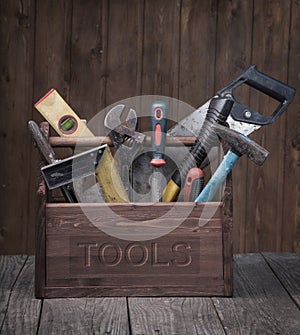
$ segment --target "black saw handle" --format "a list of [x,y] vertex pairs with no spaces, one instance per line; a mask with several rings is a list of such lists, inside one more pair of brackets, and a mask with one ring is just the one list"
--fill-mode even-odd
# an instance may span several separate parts
[[[294,98],[295,94],[295,89],[278,80],[275,79],[257,70],[256,66],[252,65],[243,72],[239,77],[226,87],[216,93],[221,97],[225,97],[229,95],[233,97],[234,103],[230,114],[234,120],[259,125],[266,125],[272,123],[277,120],[280,116],[287,108]],[[268,116],[263,115],[236,100],[233,95],[233,90],[245,83],[246,84],[278,101],[280,103],[277,109],[274,111],[272,115]]]
[[[163,192],[163,202],[175,201],[190,169],[195,166],[200,167],[210,149],[213,147],[218,140],[216,134],[211,128],[215,123],[224,125],[230,114],[234,120],[259,125],[266,125],[271,123],[278,119],[280,115],[284,112],[293,99],[295,94],[295,89],[281,82],[258,71],[254,64],[247,69],[229,85],[218,92],[216,96],[211,99],[205,120],[202,126],[197,139],[195,143],[180,165],[178,170],[175,171]],[[243,84],[246,84],[264,93],[280,102],[280,105],[271,116],[266,116],[262,115],[245,105],[236,100],[233,94],[233,90]]]

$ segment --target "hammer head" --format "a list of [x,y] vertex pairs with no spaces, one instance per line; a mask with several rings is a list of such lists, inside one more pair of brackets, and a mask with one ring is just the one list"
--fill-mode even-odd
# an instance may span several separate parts
[[257,165],[262,165],[270,153],[265,149],[244,135],[238,132],[218,124],[214,124],[213,128],[216,133],[229,144],[233,152],[240,156],[245,155]]

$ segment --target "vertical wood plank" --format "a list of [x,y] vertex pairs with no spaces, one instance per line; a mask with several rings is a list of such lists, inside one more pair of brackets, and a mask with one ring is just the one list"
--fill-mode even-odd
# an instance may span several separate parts
[[[217,37],[215,69],[215,92],[220,89],[226,86],[248,67],[251,63],[252,33],[252,23],[253,1],[243,1],[235,0],[231,1],[225,0],[219,2],[217,23]],[[239,161],[234,168],[233,173],[233,228],[234,252],[245,252],[245,223],[247,219],[246,215],[247,199],[248,194],[246,181],[247,179],[247,160],[244,156]],[[249,93],[247,89],[243,88],[236,97],[246,104],[249,102]]]
[[164,95],[176,98],[178,97],[178,80],[179,58],[179,43],[180,21],[180,0],[173,1],[163,0],[157,1],[145,0],[145,7],[144,36],[143,65],[143,71],[142,94],[155,94]]
[[[288,110],[276,123],[262,128],[252,136],[252,139],[264,147],[270,152],[270,156],[262,167],[258,167],[253,164],[249,164],[248,169],[248,179],[247,188],[249,191],[247,201],[246,220],[246,250],[250,252],[269,250],[279,251],[281,243],[281,233],[282,225],[286,223],[282,221],[283,213],[283,182],[286,117]],[[260,70],[271,76],[284,82],[287,82],[288,51],[289,39],[290,11],[290,1],[280,0],[272,1],[268,0],[266,1],[254,1],[254,8],[253,45],[253,61]],[[271,98],[267,99],[262,95],[257,96],[253,94],[251,97],[251,105],[256,110],[262,113],[270,115],[274,110],[274,106]]]
[[[214,86],[216,46],[217,0],[201,1],[183,0],[181,11],[181,43],[180,48],[179,99],[195,107],[200,106],[214,95]],[[181,119],[186,115],[180,115]]]
[[[35,45],[35,61],[33,74],[34,78],[34,99],[32,105],[40,99],[47,92],[53,87],[67,100],[69,100],[70,82],[70,71],[71,61],[70,57],[71,37],[72,7],[72,1],[65,0],[61,1],[38,1],[36,5],[36,22]],[[36,178],[36,168],[39,164],[40,157],[37,150],[33,150],[31,157],[31,173],[32,179],[30,193],[30,216],[33,222],[36,218],[36,214],[40,209],[35,197],[38,185]],[[34,110],[33,117],[35,121],[40,122],[45,120],[35,108]],[[60,149],[57,153],[57,157],[64,157],[66,153],[70,156],[70,152],[66,149]],[[53,192],[63,199],[60,190],[56,190]],[[56,132],[49,128],[52,134]],[[32,243],[31,238],[27,243]]]
[[[38,101],[44,94],[52,88],[55,88],[65,99],[69,98],[71,67],[70,49],[71,45],[72,1],[65,0],[61,1],[57,0],[51,1],[48,0],[44,1],[38,1],[36,8],[37,13],[36,18],[35,56],[34,77],[34,102]],[[35,120],[42,120],[42,116],[35,110]]]
[[109,105],[119,100],[139,95],[141,91],[142,52],[143,34],[143,23],[144,5],[143,1],[135,0],[118,0],[109,2],[108,32],[107,59],[107,67],[106,72],[107,76],[106,87],[106,104]]
[[[97,0],[85,1],[81,0],[73,2],[72,31],[71,64],[70,97],[70,103],[75,112],[82,118],[89,120],[100,110],[106,105],[106,88],[107,72],[106,74],[108,52],[107,45],[108,23],[108,0]],[[98,132],[101,133],[101,128]]]
[[[144,36],[142,79],[142,94],[147,95],[159,95],[178,98],[179,86],[180,29],[180,10],[181,2],[178,0],[173,1],[163,0],[145,0]],[[139,122],[141,129],[150,130],[150,119],[146,117]],[[168,112],[168,119],[176,121],[178,117],[176,108],[171,108]]]
[[300,23],[299,19],[300,15],[300,1],[293,0],[291,8],[291,19],[289,53],[288,78],[288,82],[297,89],[295,100],[289,109],[286,114],[286,128],[284,154],[284,180],[283,199],[282,240],[281,251],[287,251],[300,252],[300,113],[299,109],[300,101],[299,89],[300,67],[299,68],[300,60]]
[[0,178],[0,209],[1,213],[0,234],[0,253],[13,254],[17,252],[24,253],[28,252],[26,241],[33,228],[33,222],[30,222],[28,212],[28,190],[30,178],[30,155],[32,147],[31,140],[27,127],[27,121],[32,117],[32,75],[34,51],[34,44],[35,0],[16,1],[0,1],[0,37],[1,41],[0,52],[1,71],[0,134],[0,149],[2,158]]

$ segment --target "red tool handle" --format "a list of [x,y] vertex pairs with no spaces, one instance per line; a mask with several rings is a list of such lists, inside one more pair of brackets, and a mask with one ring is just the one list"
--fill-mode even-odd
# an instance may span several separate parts
[[187,176],[184,189],[184,201],[191,202],[193,202],[197,197],[202,190],[203,189],[204,181],[204,175],[203,171],[199,168],[194,167],[196,168],[191,168],[188,173]]
[[164,155],[165,145],[167,126],[167,113],[168,111],[166,103],[159,101],[152,104],[151,113],[152,139],[152,143],[153,159],[151,160],[151,164],[156,167],[159,167],[165,164]]

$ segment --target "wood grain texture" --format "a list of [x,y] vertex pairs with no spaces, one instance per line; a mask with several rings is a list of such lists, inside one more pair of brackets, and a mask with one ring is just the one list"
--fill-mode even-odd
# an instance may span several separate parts
[[[283,210],[281,233],[282,238],[280,251],[287,251],[300,252],[300,164],[300,114],[299,107],[300,101],[299,88],[296,94],[295,100],[286,114],[286,128],[284,152],[285,170],[284,169]],[[291,34],[290,39],[290,44],[288,74],[288,81],[293,87],[298,88],[300,72],[299,66],[300,42],[300,34]],[[300,1],[291,1],[291,21],[290,32],[297,31],[300,29],[300,23],[298,19],[300,12]]]
[[[215,41],[217,25],[217,0],[201,1],[183,0],[181,6],[181,21],[180,44],[180,60],[179,95],[179,99],[184,101],[195,107],[199,107],[206,101],[212,97],[215,93],[215,87],[214,87],[216,47]],[[179,115],[179,119],[183,118],[187,115]]]
[[[233,298],[200,298],[194,297],[120,298],[43,299],[45,300],[34,299],[32,289],[34,274],[33,258],[25,256],[0,256],[1,297],[0,304],[0,332],[4,334],[56,334],[60,333],[93,334],[134,334],[138,335],[147,334],[263,334],[298,334],[299,326],[299,254],[285,254],[264,253],[262,257],[260,254],[235,255],[235,291]],[[118,294],[122,295],[122,287]]]
[[[71,105],[78,115],[87,120],[89,120],[106,105],[106,94],[107,66],[108,48],[107,44],[108,34],[108,0],[93,0],[88,2],[80,0],[73,2],[72,16],[71,63],[70,96]],[[99,124],[98,134],[105,133],[103,122]]]
[[1,333],[6,334],[30,334],[35,333],[38,326],[41,308],[41,300],[35,299],[34,294],[34,257],[30,256],[27,260],[14,286],[10,296],[4,321],[1,328]]
[[296,303],[300,309],[300,257],[299,253],[292,254],[288,253],[263,253],[263,256],[268,263],[272,269],[276,276],[280,281],[291,297]]
[[[224,237],[221,221],[223,208],[217,203],[211,203],[206,205],[190,203],[191,208],[186,212],[187,204],[171,204],[159,203],[151,206],[140,204],[111,204],[108,209],[106,204],[92,204],[83,206],[78,204],[47,204],[46,209],[46,280],[46,287],[44,291],[46,297],[79,296],[89,296],[148,295],[230,295],[232,278],[230,268],[231,256],[231,248],[222,249],[223,243],[231,243],[231,229],[227,227]],[[224,258],[228,268],[224,273]],[[230,216],[230,207],[225,215]],[[88,213],[89,219],[82,213]],[[226,280],[227,289],[224,288]],[[139,239],[142,233],[143,239]]]
[[27,259],[27,256],[0,256],[0,280],[1,284],[0,289],[0,332],[6,315],[11,293],[14,287],[16,281]]
[[261,255],[257,254],[248,254],[246,255],[236,255],[234,258],[234,295],[232,299],[223,299],[213,298],[213,300],[216,310],[227,333],[234,334],[251,334],[255,333],[272,334],[298,334],[299,330],[299,323],[300,311],[292,301],[290,297],[266,263]]
[[[0,253],[14,254],[18,250],[23,254],[27,249],[29,239],[33,243],[33,228],[29,215],[28,193],[30,188],[30,160],[32,145],[27,126],[27,122],[32,116],[32,107],[31,109],[33,80],[32,74],[34,51],[34,39],[35,23],[34,1],[2,1],[0,5],[0,37],[2,42],[0,47],[1,77],[1,87],[0,140],[0,149],[3,159],[0,170],[0,209],[1,213],[0,234]],[[35,249],[31,246],[30,251]]]
[[[253,9],[253,1],[244,1],[235,0],[231,1],[219,1],[218,5],[217,20],[216,45],[214,89],[215,92],[220,89],[226,86],[247,68],[252,62],[251,56],[252,32],[253,19],[252,15]],[[234,227],[233,225],[234,252],[238,251],[245,252],[245,241],[246,235],[245,228],[245,224],[248,220],[246,214],[248,190],[246,186],[247,180],[248,158],[242,157],[237,163],[232,172],[233,178],[233,188],[234,194],[233,203]],[[247,105],[249,102],[249,90],[244,86],[234,92],[235,97],[240,101]]]
[[[281,231],[287,220],[283,219],[284,199],[283,189],[284,185],[283,177],[285,169],[289,173],[285,163],[286,119],[288,111],[282,115],[278,121],[261,129],[253,134],[252,139],[268,150],[270,154],[262,168],[252,164],[248,166],[248,176],[247,189],[251,192],[248,196],[246,213],[247,219],[245,234],[247,238],[245,244],[246,250],[253,251],[257,250],[264,251],[279,251],[282,237]],[[290,1],[278,0],[274,1],[254,1],[253,39],[252,62],[257,65],[258,69],[264,69],[264,72],[284,82],[288,82],[287,72],[289,43],[290,11]],[[260,95],[251,94],[250,104],[257,111],[270,115],[277,105],[273,103],[273,99]]]
[[38,334],[56,334],[60,333],[77,334],[95,334],[124,335],[129,334],[129,326],[127,318],[127,313],[126,298],[83,298],[79,299],[60,299],[44,300],[43,309],[41,316],[41,320]]
[[[45,257],[46,239],[46,213],[45,211],[47,199],[47,191],[46,184],[41,174],[40,168],[45,165],[45,162],[39,154],[39,163],[37,167],[37,171],[35,171],[37,187],[35,194],[36,199],[35,202],[36,206],[35,211],[35,264],[35,293],[36,297],[42,297],[44,293],[45,282],[46,278],[46,261]],[[41,131],[47,140],[49,137],[49,124],[46,122],[42,122],[40,126]]]
[[143,44],[143,29],[144,1],[134,0],[118,0],[109,2],[108,23],[109,29],[107,39],[107,66],[106,71],[107,75],[106,82],[106,104],[109,105],[117,101],[127,98],[133,97],[141,94],[142,66]]
[[[1,164],[0,197],[2,220],[0,226],[0,253],[32,253],[34,249],[35,186],[35,174],[38,157],[27,130],[27,121],[32,118],[38,122],[43,119],[33,108],[33,103],[54,86],[81,117],[88,120],[109,104],[132,94],[155,94],[168,95],[197,106],[231,81],[250,64],[257,64],[258,69],[292,85],[299,91],[299,0],[248,0],[211,0],[207,1],[187,0],[95,1],[10,0],[1,2],[0,28],[1,40],[1,82],[0,149],[5,162]],[[234,252],[244,252],[266,250],[299,251],[299,135],[298,94],[294,103],[276,123],[260,130],[251,137],[270,151],[270,156],[263,167],[257,168],[245,158],[240,159],[233,172],[235,193],[234,202]],[[258,109],[266,111],[273,104],[267,99],[254,97],[251,91],[243,90],[239,94]],[[98,135],[104,136],[103,115],[100,119]],[[149,119],[140,122],[140,130],[149,129]],[[58,157],[66,157],[64,149],[59,148]],[[184,117],[176,112],[171,116],[175,120]],[[22,174],[18,168],[22,163]]]
[[145,334],[187,334],[191,335],[202,334],[225,334],[224,330],[212,303],[210,299],[198,298],[128,298],[129,314],[132,334],[136,335]]

